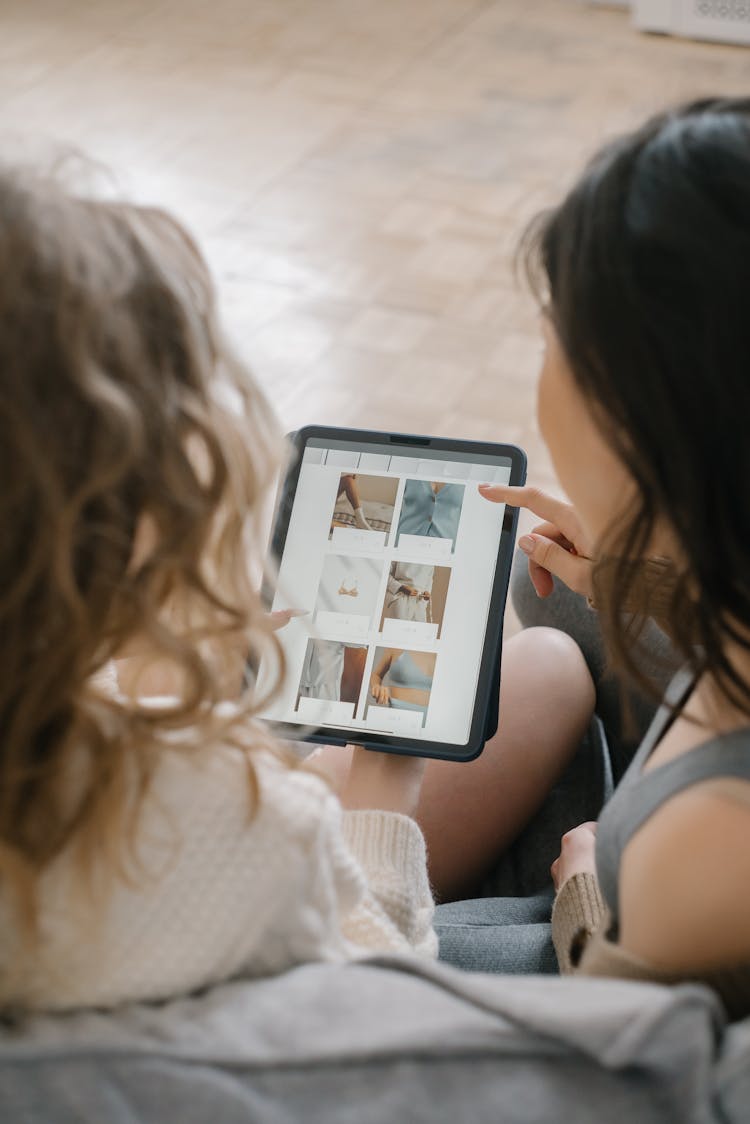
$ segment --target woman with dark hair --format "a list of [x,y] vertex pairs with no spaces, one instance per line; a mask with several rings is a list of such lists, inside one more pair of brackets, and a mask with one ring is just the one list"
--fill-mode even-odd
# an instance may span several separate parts
[[552,872],[557,891],[551,928],[561,970],[662,981],[701,980],[715,987],[733,1018],[750,1013],[750,515],[741,484],[750,474],[750,447],[744,430],[750,407],[750,98],[699,101],[660,115],[600,151],[559,207],[533,224],[523,246],[527,266],[541,296],[546,353],[537,390],[539,424],[571,507],[532,489],[481,488],[488,499],[527,507],[544,521],[518,543],[528,555],[531,580],[542,599],[552,593],[554,574],[598,610],[609,660],[626,682],[648,692],[650,684],[637,655],[639,634],[651,618],[665,630],[682,664],[626,774],[596,824],[583,824],[565,836]]

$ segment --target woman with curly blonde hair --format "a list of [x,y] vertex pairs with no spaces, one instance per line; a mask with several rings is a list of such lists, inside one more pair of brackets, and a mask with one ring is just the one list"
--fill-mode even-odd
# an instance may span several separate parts
[[[220,337],[210,276],[194,243],[173,219],[156,209],[79,197],[50,179],[18,170],[0,172],[0,379],[0,1007],[59,1009],[167,997],[243,972],[269,973],[308,959],[347,959],[374,949],[437,955],[424,837],[413,816],[422,790],[424,761],[355,750],[339,798],[327,773],[275,742],[257,715],[267,701],[243,684],[245,665],[275,660],[277,683],[284,673],[281,649],[259,598],[261,517],[284,452],[275,421],[261,393]],[[556,732],[538,745],[543,767],[508,789],[509,816],[487,815],[460,857],[462,877],[474,874],[522,824],[573,749],[588,716],[578,704]],[[449,885],[455,865],[456,826],[435,824],[434,881]],[[481,793],[498,758],[491,748],[482,764],[473,764],[466,796],[453,794],[457,812]],[[437,793],[454,789],[451,768],[429,772],[422,797],[437,816]],[[548,667],[562,695],[559,639]],[[580,657],[570,675],[586,676]]]

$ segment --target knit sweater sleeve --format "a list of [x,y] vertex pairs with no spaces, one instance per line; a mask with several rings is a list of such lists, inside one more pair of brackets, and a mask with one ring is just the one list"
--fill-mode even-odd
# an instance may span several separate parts
[[561,973],[597,977],[607,977],[665,983],[675,983],[681,975],[661,970],[629,952],[606,936],[609,920],[609,912],[602,898],[596,876],[590,873],[578,873],[566,880],[558,893],[553,907],[552,922],[553,939]]
[[552,933],[561,973],[598,978],[615,978],[664,985],[672,985],[687,981],[703,983],[714,989],[723,1002],[730,1020],[746,1018],[750,1012],[750,963],[744,962],[714,969],[688,970],[670,970],[654,964],[636,955],[608,937],[610,914],[602,898],[595,875],[588,873],[579,873],[566,880],[555,899],[552,917]]
[[552,936],[561,974],[570,974],[578,968],[585,950],[591,939],[604,925],[607,912],[596,877],[593,873],[576,873],[564,882],[555,899],[552,914]]
[[342,921],[343,932],[355,944],[363,947],[410,950],[427,957],[437,957],[438,945],[433,923],[434,904],[427,874],[427,859],[424,838],[418,824],[408,816],[392,812],[358,810],[343,813],[342,841],[353,861],[357,863],[363,877],[362,895]]

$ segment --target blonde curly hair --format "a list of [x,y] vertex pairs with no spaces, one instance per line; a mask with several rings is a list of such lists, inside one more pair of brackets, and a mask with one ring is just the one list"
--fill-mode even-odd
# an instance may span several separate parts
[[[284,448],[266,398],[220,337],[210,273],[195,243],[176,221],[160,210],[76,195],[51,176],[0,168],[0,518],[0,887],[34,935],[38,877],[68,848],[83,870],[97,858],[118,867],[161,752],[197,752],[220,736],[247,750],[249,779],[256,795],[250,748],[272,741],[254,717],[267,700],[242,687],[242,666],[271,658],[275,694],[284,671],[282,652],[257,592],[262,565],[259,519]],[[180,686],[175,698],[145,706],[136,695],[108,694],[97,681],[98,671],[136,645],[173,671]],[[237,688],[237,706],[221,708],[230,680]]]

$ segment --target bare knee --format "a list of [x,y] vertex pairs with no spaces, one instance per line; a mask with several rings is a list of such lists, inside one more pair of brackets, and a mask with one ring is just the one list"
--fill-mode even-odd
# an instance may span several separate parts
[[596,694],[594,683],[580,648],[574,639],[562,631],[546,626],[537,626],[520,631],[507,645],[508,650],[514,645],[514,661],[523,671],[527,686],[537,698],[544,699],[547,705],[559,704],[560,712],[570,715],[574,722],[588,722],[594,709]]

